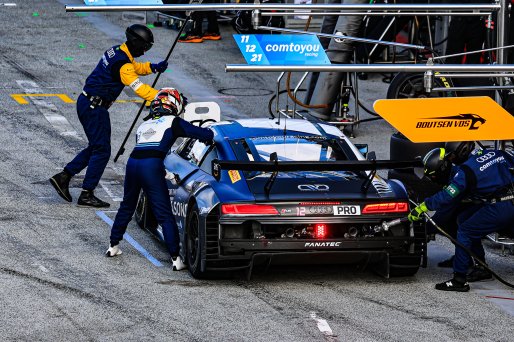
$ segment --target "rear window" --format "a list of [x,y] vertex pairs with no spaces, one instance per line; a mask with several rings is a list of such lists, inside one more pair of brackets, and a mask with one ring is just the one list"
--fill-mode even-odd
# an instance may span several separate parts
[[244,140],[242,145],[245,149],[248,159],[252,161],[269,161],[271,154],[275,152],[279,161],[332,161],[349,160],[335,140],[317,136],[270,136],[264,137],[248,138]]

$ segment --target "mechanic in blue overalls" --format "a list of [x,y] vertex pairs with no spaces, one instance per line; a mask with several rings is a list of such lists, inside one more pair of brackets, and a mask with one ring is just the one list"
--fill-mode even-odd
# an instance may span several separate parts
[[50,178],[51,183],[61,197],[67,201],[72,203],[72,198],[69,192],[69,183],[72,177],[87,167],[82,186],[82,191],[78,200],[78,205],[98,208],[109,207],[109,203],[100,200],[93,193],[98,184],[110,157],[111,149],[111,129],[108,109],[117,98],[125,86],[131,87],[136,94],[142,98],[149,101],[153,100],[158,91],[141,81],[138,76],[165,71],[169,63],[165,61],[156,64],[135,62],[134,58],[141,56],[152,47],[154,41],[152,31],[144,25],[134,24],[126,29],[127,42],[114,46],[105,52],[96,67],[86,80],[85,86],[77,101],[77,113],[88,140],[88,146],[83,150],[69,163],[65,167],[63,171]]
[[[423,161],[425,166],[425,173],[430,179],[439,181],[447,179],[449,183],[444,189],[429,198],[412,210],[408,217],[410,221],[419,221],[426,211],[438,211],[448,206],[454,205],[456,201],[460,201],[463,195],[474,199],[477,203],[459,213],[458,219],[457,240],[464,246],[476,254],[481,260],[485,262],[485,254],[481,241],[487,234],[503,231],[514,231],[514,156],[506,151],[498,150],[481,150],[469,157],[467,161],[460,165],[454,176],[450,179],[452,166],[450,161],[445,157],[445,148],[437,148],[427,153]],[[477,281],[492,278],[491,274],[481,267],[477,267],[468,275],[467,273],[471,258],[463,248],[455,246],[454,273],[453,279],[435,285],[436,290],[465,292],[471,290],[467,281]]]
[[[454,238],[457,238],[457,218],[460,213],[468,208],[473,204],[471,199],[465,197],[463,193],[455,199],[454,203],[439,210],[432,216],[432,220],[438,225],[445,228],[445,232]],[[467,161],[471,153],[475,152],[475,142],[470,141],[468,142],[447,142],[444,147],[445,149],[445,159],[451,162],[452,166],[452,170],[450,174],[450,178],[440,180],[438,179],[432,179],[432,181],[443,187],[448,185],[448,180],[452,178],[458,171],[458,166]],[[439,267],[448,268],[453,268],[454,255],[436,265]],[[427,222],[427,234],[433,234],[438,233],[437,229],[429,222]],[[471,266],[474,265],[472,261]]]
[[150,113],[145,122],[138,127],[136,138],[136,145],[127,162],[124,189],[124,196],[112,227],[110,239],[110,247],[105,254],[110,257],[121,254],[119,244],[135,211],[141,188],[147,196],[150,207],[163,231],[164,239],[172,258],[174,271],[184,269],[185,265],[179,256],[179,232],[172,211],[168,189],[165,177],[166,173],[163,160],[178,137],[189,137],[198,139],[206,144],[211,144],[214,136],[212,130],[195,126],[179,117],[185,105],[183,96],[175,88],[163,88],[159,92],[151,105]]

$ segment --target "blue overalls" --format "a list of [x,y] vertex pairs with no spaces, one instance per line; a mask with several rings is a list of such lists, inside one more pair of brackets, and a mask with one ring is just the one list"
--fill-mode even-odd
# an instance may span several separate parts
[[190,137],[205,141],[213,141],[213,132],[209,129],[197,127],[178,117],[165,116],[155,120],[149,120],[143,123],[137,130],[136,145],[127,163],[124,187],[124,197],[117,214],[111,232],[110,241],[112,246],[116,245],[121,241],[135,210],[141,189],[145,192],[151,209],[163,231],[165,242],[172,257],[179,255],[179,235],[175,220],[172,212],[170,199],[165,177],[166,172],[164,166],[163,160],[173,144],[177,137]]
[[[471,156],[466,162],[459,166],[459,170],[445,189],[426,199],[425,204],[429,210],[436,211],[452,205],[461,199],[463,195],[480,200],[478,204],[474,205],[460,213],[457,219],[458,223],[457,240],[483,260],[485,255],[481,239],[488,234],[508,229],[514,232],[514,201],[511,197],[514,193],[514,175],[509,168],[514,168],[514,156],[504,151],[498,150],[482,150],[479,154]],[[461,248],[456,246],[454,264],[454,272],[461,275],[466,275],[470,261],[470,256]]]
[[65,170],[69,175],[75,175],[88,166],[82,186],[84,190],[94,190],[98,184],[110,157],[111,151],[111,128],[108,108],[117,98],[125,86],[129,85],[139,95],[147,100],[152,100],[157,91],[139,81],[137,76],[151,73],[150,63],[141,63],[134,61],[126,45],[122,44],[112,47],[105,52],[96,67],[86,80],[84,88],[77,101],[77,113],[88,140],[88,146],[77,155],[71,162],[66,165]]

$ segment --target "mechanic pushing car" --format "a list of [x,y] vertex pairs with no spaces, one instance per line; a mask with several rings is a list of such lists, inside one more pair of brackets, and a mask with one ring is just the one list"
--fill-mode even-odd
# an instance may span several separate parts
[[172,211],[168,189],[165,177],[166,173],[163,161],[166,155],[178,137],[190,137],[195,138],[207,144],[211,144],[214,136],[212,130],[195,126],[179,117],[186,105],[184,97],[175,88],[162,88],[150,105],[150,113],[139,127],[136,134],[136,145],[127,162],[124,189],[124,196],[112,227],[110,239],[110,247],[105,254],[110,257],[121,254],[119,244],[135,211],[141,188],[148,197],[150,207],[163,231],[164,239],[172,258],[173,270],[180,270],[186,267],[179,255],[179,234]]
[[84,88],[77,101],[77,113],[88,140],[88,146],[83,150],[69,163],[65,166],[63,171],[51,177],[50,181],[60,196],[68,202],[73,202],[69,190],[69,183],[72,177],[87,167],[82,186],[82,191],[77,203],[81,206],[100,208],[109,207],[109,203],[100,200],[93,193],[98,184],[110,157],[111,149],[111,129],[108,109],[117,98],[125,86],[130,86],[137,95],[144,99],[149,101],[153,100],[158,91],[140,80],[138,76],[166,71],[168,64],[165,60],[155,64],[148,62],[143,63],[137,62],[133,59],[140,57],[152,47],[154,40],[151,30],[144,25],[134,24],[126,29],[127,42],[112,47],[105,52],[96,67],[86,80]]
[[[448,206],[454,205],[464,195],[476,201],[476,203],[460,213],[458,217],[457,241],[476,255],[485,263],[485,253],[480,239],[491,233],[508,230],[514,232],[514,156],[503,150],[481,150],[471,156],[459,166],[454,176],[450,179],[452,167],[451,163],[447,157],[444,148],[436,148],[427,153],[423,161],[425,169],[425,175],[433,181],[449,183],[444,189],[430,197],[412,210],[408,217],[411,222],[419,220],[426,211],[439,211]],[[486,269],[476,266],[468,276],[467,273],[471,258],[463,247],[456,246],[453,266],[454,272],[453,279],[435,285],[436,290],[465,292],[471,290],[467,281],[477,281],[493,278]]]

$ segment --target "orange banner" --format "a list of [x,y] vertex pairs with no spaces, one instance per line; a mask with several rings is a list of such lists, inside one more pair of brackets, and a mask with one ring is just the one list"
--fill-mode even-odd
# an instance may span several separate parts
[[514,140],[514,117],[489,97],[447,97],[445,98],[392,99],[377,100],[374,104],[374,110],[390,124],[410,140],[417,143],[428,142],[493,140]]

